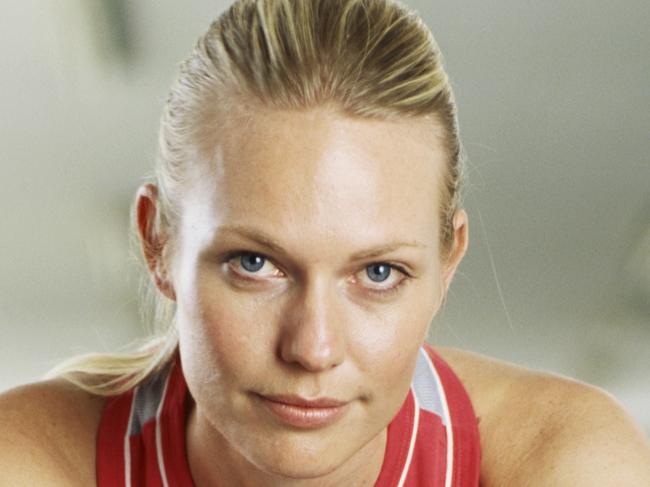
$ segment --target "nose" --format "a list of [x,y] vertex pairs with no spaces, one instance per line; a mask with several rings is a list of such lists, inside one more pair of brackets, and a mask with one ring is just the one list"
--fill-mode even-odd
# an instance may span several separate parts
[[281,359],[288,364],[298,365],[309,372],[322,372],[341,364],[345,358],[346,341],[340,313],[338,313],[337,292],[324,281],[317,282],[312,281],[302,286],[295,299],[289,300],[280,339],[279,352]]

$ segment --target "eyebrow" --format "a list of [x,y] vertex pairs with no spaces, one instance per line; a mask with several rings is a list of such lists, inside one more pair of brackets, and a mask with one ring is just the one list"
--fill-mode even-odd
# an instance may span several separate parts
[[[222,232],[235,233],[245,237],[280,254],[289,255],[289,252],[272,238],[263,232],[256,229],[240,225],[227,225],[219,227],[218,232]],[[377,257],[391,252],[403,247],[420,248],[427,248],[425,244],[415,241],[409,242],[401,241],[384,244],[356,252],[352,255],[351,260],[360,260]]]

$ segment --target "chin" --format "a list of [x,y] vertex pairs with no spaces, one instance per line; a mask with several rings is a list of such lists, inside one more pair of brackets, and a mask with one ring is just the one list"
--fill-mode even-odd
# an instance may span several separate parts
[[342,450],[338,441],[330,439],[312,440],[305,438],[287,438],[283,434],[281,438],[267,438],[264,445],[260,445],[247,455],[249,461],[261,470],[280,478],[303,479],[311,479],[325,476],[335,470],[345,461],[349,452]]

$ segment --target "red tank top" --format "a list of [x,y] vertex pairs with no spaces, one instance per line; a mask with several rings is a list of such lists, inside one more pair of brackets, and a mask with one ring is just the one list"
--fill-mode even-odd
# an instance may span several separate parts
[[[477,487],[479,482],[480,449],[477,422],[471,403],[460,381],[450,368],[433,350],[429,345],[425,344],[420,351],[411,387],[401,408],[388,426],[385,456],[375,487]],[[98,487],[192,487],[193,483],[186,456],[185,441],[185,421],[191,398],[188,392],[177,353],[174,361],[134,389],[108,400],[104,409],[98,432],[96,466]]]

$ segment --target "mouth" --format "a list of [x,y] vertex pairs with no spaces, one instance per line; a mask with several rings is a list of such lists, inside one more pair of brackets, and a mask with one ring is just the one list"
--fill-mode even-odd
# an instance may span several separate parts
[[287,395],[257,395],[265,407],[277,419],[287,425],[302,429],[311,429],[322,428],[332,424],[342,417],[349,409],[351,403],[334,399],[325,397],[312,399],[308,399],[297,396]]

